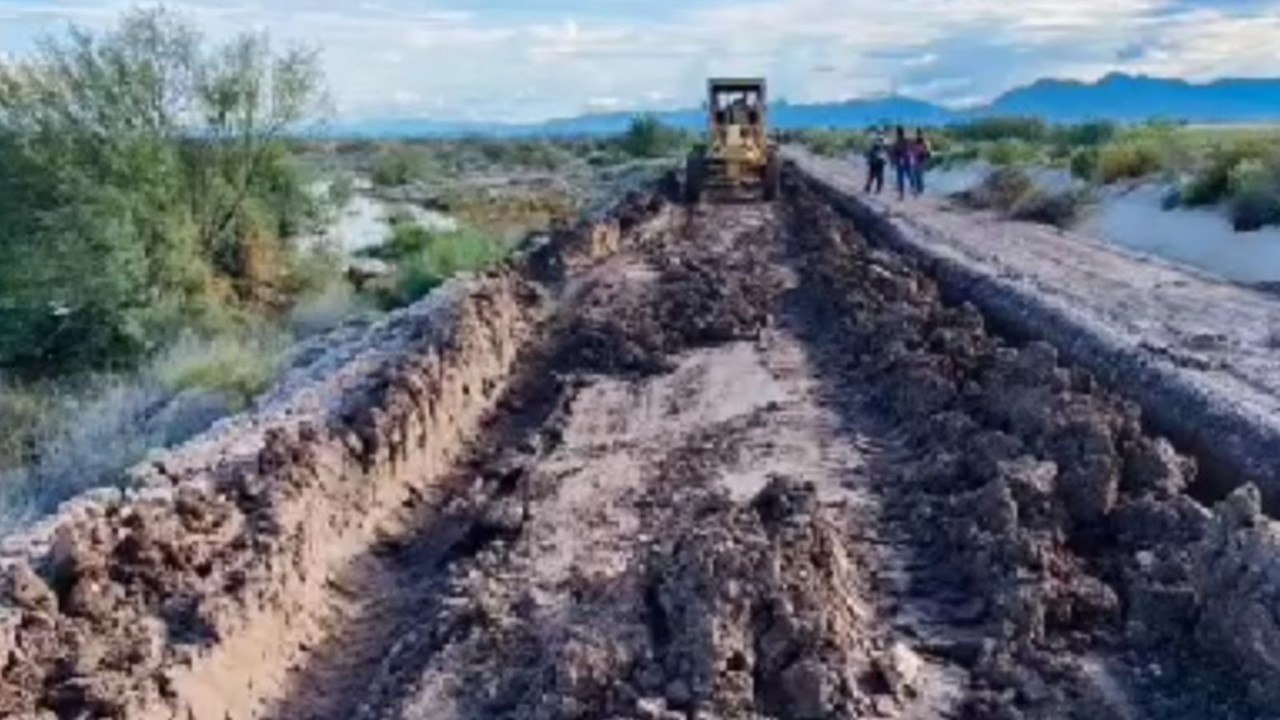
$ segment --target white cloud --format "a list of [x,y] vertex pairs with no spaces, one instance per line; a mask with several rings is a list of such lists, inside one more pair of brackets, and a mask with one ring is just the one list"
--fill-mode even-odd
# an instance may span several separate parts
[[[478,118],[524,120],[596,109],[695,104],[700,100],[706,75],[759,74],[769,77],[775,95],[795,101],[837,99],[898,89],[932,99],[974,102],[1043,74],[1090,79],[1115,69],[1201,78],[1224,74],[1275,73],[1280,66],[1280,0],[1229,13],[1221,9],[1178,11],[1185,0],[768,0],[726,4],[690,0],[681,6],[626,12],[583,1],[581,13],[538,12],[536,0],[517,11],[498,13],[454,9],[460,0],[367,0],[357,5],[341,0],[189,0],[177,5],[216,38],[259,24],[276,36],[323,47],[332,92],[343,115],[425,114],[450,119]],[[103,2],[0,0],[0,50],[23,51],[25,39],[39,31],[57,30],[67,19],[101,28],[126,7],[129,0]]]

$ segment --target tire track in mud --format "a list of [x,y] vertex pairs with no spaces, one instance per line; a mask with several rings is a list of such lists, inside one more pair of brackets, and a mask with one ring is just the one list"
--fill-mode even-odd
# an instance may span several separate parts
[[640,235],[621,253],[585,273],[474,453],[436,497],[419,497],[385,528],[387,540],[334,585],[348,612],[296,676],[294,696],[275,713],[278,718],[813,718],[1248,718],[1244,689],[1217,674],[1194,650],[1199,614],[1189,573],[1212,521],[1187,494],[1195,466],[1143,430],[1136,411],[1042,345],[1010,346],[990,334],[973,308],[943,307],[931,282],[906,260],[873,248],[802,187],[791,186],[786,204],[691,210],[681,230]]

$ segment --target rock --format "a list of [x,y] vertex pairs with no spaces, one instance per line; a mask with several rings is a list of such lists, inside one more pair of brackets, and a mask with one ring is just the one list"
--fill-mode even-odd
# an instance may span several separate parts
[[794,664],[780,676],[780,689],[784,698],[786,709],[785,716],[802,720],[825,718],[831,707],[831,688],[826,670],[821,663],[813,659],[805,659]]
[[1114,460],[1110,455],[1093,454],[1085,457],[1064,473],[1058,485],[1069,514],[1078,527],[1093,529],[1111,512],[1117,500],[1119,479]]
[[685,720],[685,715],[668,709],[665,701],[660,698],[642,698],[636,701],[636,714],[640,720]]
[[1214,515],[1186,495],[1180,495],[1168,500],[1163,500],[1150,496],[1121,503],[1114,512],[1114,524],[1117,529],[1117,538],[1122,547],[1137,551],[1169,546],[1185,546],[1200,541],[1209,531]]
[[669,704],[676,707],[685,707],[692,703],[693,699],[693,695],[688,683],[680,679],[676,679],[667,684],[665,691],[665,695]]
[[1217,512],[1227,527],[1233,529],[1246,528],[1255,526],[1262,515],[1262,504],[1260,491],[1254,484],[1247,484],[1235,490],[1217,507]]
[[1194,479],[1195,467],[1193,462],[1180,456],[1168,441],[1162,438],[1155,439],[1139,438],[1125,457],[1124,490],[1134,494],[1153,492],[1160,496],[1168,497],[1183,492]]
[[20,563],[13,566],[8,573],[5,593],[9,601],[16,607],[23,610],[39,612],[51,612],[55,610],[57,603],[56,597],[46,582],[24,563]]
[[891,694],[900,700],[908,699],[914,697],[919,688],[919,684],[924,667],[924,662],[917,654],[903,643],[894,643],[888,650],[874,659],[874,667]]
[[1029,457],[1024,457],[1014,461],[999,463],[1000,477],[1007,486],[1017,506],[1018,520],[1022,525],[1039,529],[1047,529],[1054,524],[1054,505],[1055,489],[1058,470],[1056,463],[1039,461]]
[[1251,701],[1261,707],[1280,706],[1280,625],[1274,610],[1280,605],[1280,525],[1262,518],[1260,495],[1252,485],[1237,489],[1217,510],[1220,526],[1200,548],[1194,566],[1192,585],[1197,595],[1199,610],[1195,636],[1203,649],[1224,668],[1229,668],[1246,683]]

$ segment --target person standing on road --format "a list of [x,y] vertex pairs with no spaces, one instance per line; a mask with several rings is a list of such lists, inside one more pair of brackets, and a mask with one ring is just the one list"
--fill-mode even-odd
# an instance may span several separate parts
[[899,200],[905,200],[906,188],[911,175],[910,154],[910,145],[903,126],[896,126],[894,138],[890,151],[890,157],[895,169],[897,191]]
[[866,159],[868,170],[865,192],[870,193],[874,190],[875,194],[880,194],[883,190],[885,174],[889,150],[887,140],[883,133],[877,130],[874,134],[866,155]]
[[908,146],[910,173],[913,194],[918,197],[923,194],[925,187],[924,177],[929,163],[932,157],[932,148],[924,133],[923,128],[917,128],[915,136],[910,142]]

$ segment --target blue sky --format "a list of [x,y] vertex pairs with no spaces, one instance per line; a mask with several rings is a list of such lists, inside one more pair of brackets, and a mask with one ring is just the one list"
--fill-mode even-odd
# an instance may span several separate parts
[[[595,111],[684,106],[698,102],[705,77],[715,74],[758,74],[768,76],[776,93],[796,102],[841,99],[896,91],[952,105],[977,104],[1011,87],[1046,76],[1092,79],[1114,70],[1205,80],[1220,76],[1280,76],[1280,0],[746,0],[260,0],[184,0],[168,3],[217,39],[245,29],[267,29],[279,40],[306,42],[321,47],[337,114],[345,118],[388,117],[523,121]],[[69,23],[106,28],[130,0],[0,0],[0,55],[22,56],[39,34],[59,31]]]

